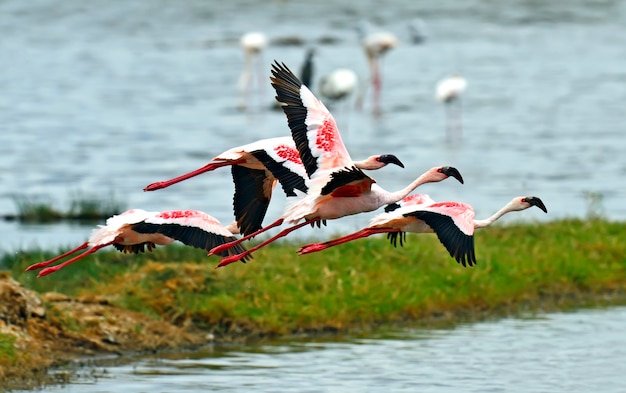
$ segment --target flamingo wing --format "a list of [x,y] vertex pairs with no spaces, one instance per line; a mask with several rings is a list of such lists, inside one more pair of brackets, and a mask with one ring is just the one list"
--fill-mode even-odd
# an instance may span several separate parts
[[331,173],[330,180],[323,187],[320,194],[323,196],[330,195],[333,197],[357,197],[370,190],[372,185],[375,181],[361,170],[355,167],[345,168]]
[[305,182],[308,176],[303,165],[298,152],[294,147],[290,149],[286,146],[280,146],[270,151],[264,150],[259,150],[251,152],[254,157],[263,164],[279,182],[285,193],[288,197],[292,196],[296,196],[295,189],[299,190],[306,194],[308,188]]
[[272,66],[272,73],[271,82],[277,94],[276,100],[283,104],[283,109],[287,117],[289,127],[307,173],[310,178],[319,170],[348,167],[352,167],[353,163],[338,131],[336,123],[333,117],[326,107],[313,94],[293,73],[290,69],[283,64],[276,62]]
[[270,203],[272,193],[275,183],[274,177],[266,170],[254,169],[237,165],[231,166],[231,171],[235,188],[235,193],[233,199],[233,208],[237,224],[241,233],[246,235],[260,229]]
[[[162,212],[153,217],[149,218],[142,222],[132,225],[132,229],[139,233],[159,233],[171,238],[179,241],[186,245],[210,251],[214,247],[236,240],[235,236],[229,231],[215,218],[205,213],[194,210],[176,210]],[[246,251],[244,247],[240,245],[236,245],[218,255],[225,256],[237,254]],[[241,260],[245,261],[249,258],[246,257]]]
[[423,221],[436,233],[440,241],[448,251],[452,257],[464,266],[473,266],[476,262],[473,233],[474,229],[473,223],[474,213],[473,209],[467,204],[454,202],[441,202],[422,207],[415,210],[404,214],[406,216],[411,216]]

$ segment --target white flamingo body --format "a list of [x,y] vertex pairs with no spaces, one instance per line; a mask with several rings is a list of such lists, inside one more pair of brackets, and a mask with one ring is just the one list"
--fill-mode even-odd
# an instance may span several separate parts
[[[276,63],[273,67],[272,85],[277,93],[276,99],[282,104],[292,135],[309,178],[307,182],[308,190],[289,201],[287,208],[278,220],[253,234],[248,235],[230,244],[237,244],[284,222],[296,223],[305,218],[304,222],[285,229],[273,237],[250,249],[242,255],[246,255],[307,224],[313,224],[350,215],[373,210],[385,204],[396,202],[404,197],[421,184],[443,180],[452,175],[462,182],[462,178],[456,169],[448,167],[439,167],[433,168],[415,180],[404,189],[391,193],[373,184],[375,180],[368,176],[355,166],[342,140],[332,116],[326,108],[294,74],[284,65]],[[218,266],[223,266],[236,260],[236,256],[223,258]],[[215,248],[212,252],[221,251],[230,245],[226,244]]]
[[358,78],[355,72],[346,68],[339,68],[324,76],[320,81],[319,88],[319,92],[321,96],[327,99],[336,101],[341,100],[351,95],[358,88]]
[[436,233],[440,241],[448,251],[451,256],[464,266],[473,266],[476,262],[474,246],[474,233],[476,229],[487,227],[508,212],[524,210],[536,205],[547,214],[547,210],[541,199],[532,196],[515,198],[487,219],[479,220],[475,219],[475,214],[471,205],[459,202],[435,202],[423,193],[417,197],[410,196],[398,203],[387,207],[386,212],[374,217],[366,228],[351,234],[330,241],[303,246],[298,252],[304,254],[320,251],[350,241],[380,233],[387,233],[392,244],[396,246],[399,238],[401,246],[406,232],[417,233]]
[[[88,241],[75,248],[52,259],[29,266],[26,270],[34,270],[44,268],[37,277],[41,277],[50,274],[104,247],[112,245],[117,249],[125,253],[140,253],[153,250],[156,245],[168,245],[175,241],[179,241],[186,245],[210,251],[213,247],[235,240],[234,236],[238,231],[236,225],[225,227],[215,218],[203,212],[195,210],[175,210],[160,212],[150,212],[139,209],[132,209],[117,215],[113,216],[106,220],[106,225],[99,225],[92,233]],[[58,265],[50,267],[47,266],[79,251],[88,248],[88,250]],[[223,256],[232,255],[234,251],[227,251]],[[244,247],[239,247],[238,253],[245,251]]]
[[466,79],[458,75],[454,75],[449,77],[445,78],[438,82],[435,93],[435,97],[437,101],[442,102],[450,102],[459,99],[467,87],[467,83]]

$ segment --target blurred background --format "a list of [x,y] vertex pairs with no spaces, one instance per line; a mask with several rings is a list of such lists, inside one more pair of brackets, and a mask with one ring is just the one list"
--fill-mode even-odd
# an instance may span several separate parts
[[[616,1],[445,1],[410,0],[389,2],[320,0],[314,1],[146,1],[4,0],[0,4],[0,215],[16,214],[16,197],[47,201],[62,208],[78,195],[120,200],[124,208],[204,210],[227,224],[232,220],[233,187],[229,169],[218,170],[159,191],[144,193],[141,189],[151,182],[168,179],[200,167],[226,149],[265,138],[290,134],[284,114],[275,108],[274,92],[269,83],[270,64],[277,59],[299,74],[308,50],[314,48],[312,89],[317,95],[321,78],[339,67],[355,71],[359,86],[346,100],[326,101],[339,125],[344,141],[354,160],[381,153],[396,154],[407,168],[388,167],[372,174],[381,186],[389,190],[401,188],[432,165],[455,165],[464,176],[465,186],[451,180],[419,188],[437,200],[457,200],[473,204],[479,219],[490,215],[516,195],[537,195],[548,205],[548,216],[535,208],[507,220],[552,220],[567,217],[603,216],[618,220],[626,219],[626,160],[623,116],[626,97],[626,54],[623,41],[626,22],[626,2]],[[1,250],[10,251],[28,247],[60,247],[85,241],[89,227],[66,222],[42,225],[0,220]],[[395,35],[398,43],[380,58],[380,106],[374,103],[370,69],[362,42],[363,34],[382,30]],[[362,215],[329,222],[329,228],[293,234],[321,238],[363,227],[372,215]],[[468,86],[455,101],[447,103],[435,100],[436,84],[450,75],[462,75]],[[268,43],[249,65],[250,83],[245,85],[246,55],[239,39],[251,31],[263,33]],[[279,189],[266,219],[268,223],[280,214],[285,200]]]

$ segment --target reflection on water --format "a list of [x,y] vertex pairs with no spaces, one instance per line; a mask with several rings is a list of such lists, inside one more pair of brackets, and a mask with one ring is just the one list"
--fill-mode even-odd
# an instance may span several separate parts
[[209,347],[201,351],[169,357],[138,359],[130,364],[114,367],[85,368],[80,372],[84,375],[72,384],[53,389],[60,392],[143,392],[147,391],[182,392],[217,391],[242,392],[252,390],[262,392],[554,392],[626,392],[625,368],[626,354],[626,338],[623,328],[626,324],[626,307],[551,314],[527,319],[510,319],[466,325],[446,330],[397,330],[384,332],[365,338],[355,338],[331,342],[313,340],[248,347],[221,348]]
[[[624,181],[616,181],[625,174],[623,110],[626,88],[626,56],[622,41],[626,2],[559,2],[418,1],[402,0],[381,8],[377,1],[339,2],[334,0],[257,2],[239,0],[217,3],[202,0],[109,2],[103,1],[8,0],[0,3],[0,52],[3,58],[0,101],[0,213],[15,212],[11,195],[22,194],[32,198],[49,196],[64,207],[73,194],[113,193],[132,206],[154,211],[177,208],[201,209],[229,223],[233,188],[227,169],[151,193],[142,192],[143,186],[201,166],[220,151],[261,138],[285,135],[288,131],[283,113],[270,109],[274,94],[268,83],[257,105],[247,112],[236,111],[238,96],[236,86],[244,61],[237,39],[248,30],[264,30],[272,41],[295,37],[302,45],[270,45],[263,59],[267,65],[276,58],[298,70],[308,46],[317,46],[316,72],[319,77],[340,66],[354,69],[366,84],[367,64],[354,28],[359,20],[367,19],[397,34],[402,44],[383,59],[383,115],[379,118],[372,116],[369,90],[363,111],[337,107],[337,118],[352,156],[362,158],[376,153],[394,153],[404,161],[407,169],[387,168],[375,173],[379,184],[388,189],[399,189],[429,167],[445,164],[460,168],[467,183],[463,186],[449,181],[421,188],[438,200],[460,200],[474,204],[478,216],[488,216],[515,195],[536,194],[545,201],[551,214],[529,211],[509,219],[541,220],[586,215],[584,192],[597,192],[612,218],[626,219]],[[458,72],[470,82],[463,101],[463,142],[452,146],[445,141],[443,109],[433,100],[434,86],[441,77]],[[48,241],[24,228],[0,223],[3,250]],[[422,46],[408,44],[408,23],[418,16],[427,24],[428,38]],[[349,231],[361,228],[370,216],[357,216],[331,222],[330,231]],[[268,214],[274,218],[282,212],[283,197],[277,197]],[[56,228],[58,245],[70,244],[66,228]]]

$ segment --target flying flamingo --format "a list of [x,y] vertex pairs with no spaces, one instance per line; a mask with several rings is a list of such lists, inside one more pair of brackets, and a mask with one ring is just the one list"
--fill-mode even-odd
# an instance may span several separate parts
[[[305,183],[307,175],[292,137],[287,136],[260,140],[252,143],[230,149],[213,158],[211,162],[200,168],[172,179],[153,183],[145,187],[143,191],[152,191],[164,188],[198,175],[225,166],[230,166],[235,187],[235,194],[233,200],[233,205],[236,221],[241,233],[247,235],[261,229],[263,220],[268,208],[273,190],[278,180],[287,196],[296,196],[294,189],[306,193],[308,189]],[[354,163],[358,168],[368,170],[376,170],[392,163],[404,168],[401,161],[394,155],[373,155],[364,160]]]
[[288,205],[280,218],[273,223],[236,241],[219,246],[211,250],[210,254],[219,252],[279,225],[286,221],[294,225],[285,229],[276,235],[243,253],[223,258],[218,267],[227,265],[308,224],[319,224],[329,219],[334,219],[363,212],[373,211],[381,206],[399,201],[421,184],[441,181],[451,176],[463,182],[462,178],[458,170],[452,167],[435,167],[424,173],[403,189],[395,192],[389,192],[376,185],[374,179],[368,176],[360,169],[355,167],[344,145],[333,118],[322,102],[317,99],[284,64],[280,65],[276,62],[273,66],[271,81],[277,93],[276,99],[282,103],[292,135],[309,178],[307,181],[308,193],[289,198]]
[[439,102],[444,102],[446,114],[446,133],[448,140],[459,139],[462,134],[462,109],[461,96],[467,87],[467,83],[466,79],[458,75],[453,75],[439,81],[436,86],[435,99]]
[[361,39],[361,43],[365,51],[370,71],[373,90],[373,107],[376,114],[380,114],[380,94],[382,87],[382,80],[380,68],[380,59],[390,50],[394,48],[398,45],[398,39],[392,33],[385,31],[379,31],[371,32],[371,25],[363,20],[357,28]]
[[390,205],[386,208],[386,212],[374,217],[366,228],[351,234],[327,242],[306,245],[299,249],[298,254],[306,254],[319,251],[354,240],[385,232],[392,243],[395,247],[399,238],[401,247],[407,232],[418,233],[436,233],[440,241],[454,258],[464,266],[473,266],[476,262],[474,247],[474,230],[489,226],[506,213],[523,210],[535,206],[547,213],[546,207],[538,197],[531,196],[515,198],[501,209],[487,219],[477,220],[473,209],[470,205],[458,202],[434,202],[427,194],[417,194],[406,197],[398,203]]
[[[238,233],[236,226],[223,227],[217,219],[203,212],[192,210],[178,210],[159,212],[150,212],[139,209],[132,209],[117,215],[108,218],[105,225],[94,229],[88,241],[75,248],[52,259],[29,266],[26,271],[39,269],[50,265],[81,250],[89,248],[88,250],[66,261],[55,266],[45,268],[37,276],[42,277],[52,273],[106,246],[112,245],[121,252],[135,254],[153,250],[158,245],[167,245],[177,240],[187,245],[208,251],[218,245],[235,240],[234,234]],[[230,250],[222,255],[229,255],[246,251],[240,245],[237,250]],[[248,257],[244,257],[240,259],[245,262]]]
[[257,32],[250,32],[243,35],[240,40],[240,44],[244,51],[245,59],[245,65],[239,80],[240,99],[239,108],[244,109],[247,107],[247,102],[251,93],[252,85],[252,77],[255,60],[258,58],[256,75],[257,74],[259,86],[264,86],[264,76],[261,70],[262,60],[262,53],[267,45],[267,38],[263,33]]

